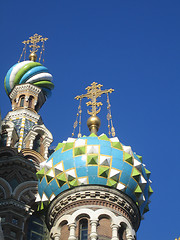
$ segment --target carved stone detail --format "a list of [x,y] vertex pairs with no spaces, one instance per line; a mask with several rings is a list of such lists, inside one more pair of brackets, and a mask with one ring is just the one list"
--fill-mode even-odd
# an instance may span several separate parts
[[104,207],[110,209],[117,215],[121,214],[121,215],[126,217],[130,221],[136,231],[138,229],[140,222],[140,214],[138,208],[134,202],[127,196],[119,191],[115,189],[111,189],[106,187],[100,186],[81,186],[67,191],[61,194],[53,201],[49,207],[47,215],[48,217],[48,223],[49,227],[54,225],[55,221],[66,212],[66,213],[73,209],[74,210],[83,206],[89,206],[97,208],[101,207],[102,208]]

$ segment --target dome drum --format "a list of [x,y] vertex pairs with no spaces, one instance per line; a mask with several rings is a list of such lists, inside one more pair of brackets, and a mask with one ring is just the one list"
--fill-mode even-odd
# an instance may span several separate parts
[[47,225],[50,229],[58,224],[59,220],[65,214],[63,213],[69,214],[73,214],[76,210],[84,208],[93,209],[108,209],[112,212],[117,216],[122,216],[126,218],[131,224],[136,231],[138,230],[140,223],[141,218],[139,210],[137,206],[131,198],[124,194],[120,191],[107,187],[102,186],[90,185],[86,186],[80,186],[66,191],[56,197],[51,203],[48,208],[46,216],[46,221]]

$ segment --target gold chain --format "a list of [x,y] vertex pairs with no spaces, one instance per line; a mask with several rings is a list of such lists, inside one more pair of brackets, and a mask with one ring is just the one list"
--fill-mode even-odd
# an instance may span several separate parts
[[112,119],[111,108],[109,97],[108,92],[107,93],[107,110],[108,114],[107,112],[108,127],[108,130],[109,136],[113,135],[111,136],[115,137],[115,129],[113,125]]
[[75,130],[79,123],[79,130],[78,137],[79,137],[83,136],[81,134],[81,115],[82,111],[81,106],[81,98],[80,100],[78,108],[78,111],[76,115],[76,119],[73,125],[73,130],[72,137],[74,137],[75,131]]

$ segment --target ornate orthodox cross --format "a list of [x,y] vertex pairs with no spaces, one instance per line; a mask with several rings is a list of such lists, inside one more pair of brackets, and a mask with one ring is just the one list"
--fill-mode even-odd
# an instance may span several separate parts
[[47,38],[42,38],[42,35],[34,34],[34,36],[29,37],[30,40],[23,41],[22,43],[26,45],[28,44],[32,44],[28,46],[33,49],[30,50],[30,52],[34,52],[34,53],[38,51],[38,48],[40,48],[39,44],[38,46],[37,43],[46,41],[49,39]]
[[91,101],[87,102],[86,105],[92,107],[92,111],[87,111],[89,115],[94,116],[95,116],[100,112],[101,108],[100,106],[104,105],[101,103],[103,102],[97,102],[96,100],[99,96],[100,98],[102,94],[112,93],[114,90],[115,89],[101,90],[101,87],[104,85],[98,84],[95,82],[94,81],[91,85],[86,88],[87,92],[88,93],[84,94],[74,97],[78,100],[84,98],[91,99]]

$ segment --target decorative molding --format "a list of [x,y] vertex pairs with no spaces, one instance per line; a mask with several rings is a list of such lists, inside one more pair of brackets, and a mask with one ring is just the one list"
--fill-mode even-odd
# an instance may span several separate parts
[[128,196],[117,190],[106,187],[100,186],[89,185],[87,186],[83,186],[77,187],[73,189],[68,190],[57,196],[52,202],[49,207],[47,214],[47,223],[51,228],[57,220],[64,214],[69,212],[83,207],[83,206],[87,206],[110,209],[113,213],[119,214],[123,216],[130,221],[136,231],[139,227],[140,221],[140,215],[138,207],[136,205]]
[[32,157],[32,160],[36,162],[35,163],[38,165],[38,169],[39,169],[39,165],[40,163],[45,161],[44,157],[38,152],[35,151],[27,148],[23,149],[22,152],[23,156],[27,159],[27,157]]
[[13,199],[7,199],[5,200],[1,200],[0,203],[0,208],[6,207],[9,206],[15,207],[21,209],[26,211],[24,212],[32,212],[31,207],[27,205],[23,203],[25,202],[19,202]]
[[40,123],[43,123],[39,114],[36,113],[31,110],[23,108],[18,108],[17,110],[11,111],[8,113],[3,121],[6,121],[11,120],[9,121],[16,120],[18,118],[24,118],[24,117],[33,121],[33,122],[37,122],[40,121]]
[[[131,239],[135,240],[136,233],[132,226],[130,221],[125,217],[119,214],[120,215],[118,215],[114,213],[110,210],[105,208],[97,209],[92,209],[92,206],[87,206],[86,208],[82,208],[80,209],[74,210],[74,212],[70,214],[64,214],[54,223],[52,229],[51,227],[50,234],[51,236],[55,236],[57,234],[61,234],[61,227],[63,222],[67,222],[68,227],[69,226],[75,226],[79,219],[86,216],[90,219],[91,231],[90,235],[91,239],[92,240],[96,240],[98,236],[97,233],[97,229],[99,221],[102,217],[107,217],[111,220],[112,238],[113,240],[117,240],[120,238],[117,238],[118,230],[122,225],[124,226],[128,235],[134,237]],[[76,237],[75,236],[73,232],[68,235],[74,237]]]
[[29,90],[29,93],[30,91],[33,95],[37,95],[41,92],[43,91],[38,87],[34,85],[28,83],[24,83],[26,84],[16,85],[9,95],[10,99],[14,99],[17,94],[18,93],[23,92]]

